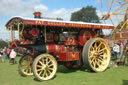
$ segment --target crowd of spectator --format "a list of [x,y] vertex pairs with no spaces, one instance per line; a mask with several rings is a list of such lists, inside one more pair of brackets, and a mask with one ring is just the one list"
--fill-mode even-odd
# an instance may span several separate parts
[[117,63],[118,65],[118,61],[119,62],[123,64],[125,63],[125,57],[128,57],[128,44],[127,40],[122,40],[124,41],[118,40],[120,41],[114,42],[114,46],[112,48],[112,56],[113,56],[112,60],[116,60],[115,61],[114,67],[118,67]]
[[15,58],[17,54],[18,53],[14,50],[16,49],[10,49],[5,47],[4,49],[0,49],[0,62],[4,62],[4,57],[5,55],[5,59],[9,59],[9,63],[12,64],[16,63],[15,62]]

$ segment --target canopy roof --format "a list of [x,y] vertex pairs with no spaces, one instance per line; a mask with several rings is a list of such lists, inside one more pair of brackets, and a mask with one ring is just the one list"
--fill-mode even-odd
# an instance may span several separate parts
[[[16,24],[21,23],[25,25],[34,25],[49,26],[53,26],[62,27],[66,27],[73,28],[71,27],[76,28],[87,28],[102,29],[114,29],[114,26],[112,25],[107,24],[95,23],[80,22],[72,21],[67,21],[57,20],[45,19],[31,18],[16,17],[12,17],[6,24],[6,26],[5,24],[6,29],[10,30],[9,27],[13,25],[15,25],[19,26]],[[19,29],[17,28],[13,29],[15,30]]]

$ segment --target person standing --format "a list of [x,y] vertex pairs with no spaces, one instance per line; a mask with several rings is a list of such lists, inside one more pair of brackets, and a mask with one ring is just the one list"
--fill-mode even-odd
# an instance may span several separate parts
[[4,62],[3,56],[3,52],[0,48],[0,62]]
[[[126,43],[124,50],[124,58],[125,56],[124,60],[124,64],[128,64],[127,57],[128,59],[128,43]],[[125,61],[125,59],[126,59],[126,60]]]
[[10,57],[11,64],[14,64],[15,60],[15,58],[17,54],[14,49],[12,49],[9,57]]
[[117,63],[119,59],[119,55],[120,49],[119,45],[116,43],[115,43],[113,48],[114,56],[116,59],[115,58],[116,61],[114,65],[114,67],[118,67],[117,64]]
[[9,60],[9,57],[11,50],[8,48],[6,51],[6,53]]
[[5,59],[6,59],[10,58],[7,56],[7,48],[5,47],[4,46],[3,53],[5,55]]
[[122,42],[120,44],[120,52],[121,62],[125,61],[124,60],[124,55],[123,54],[124,50],[124,46]]

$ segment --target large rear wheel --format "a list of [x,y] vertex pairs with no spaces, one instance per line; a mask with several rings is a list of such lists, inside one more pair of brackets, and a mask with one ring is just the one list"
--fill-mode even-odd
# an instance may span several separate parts
[[33,59],[31,54],[27,54],[22,57],[21,58],[19,62],[19,67],[18,65],[19,69],[19,70],[22,76],[29,76],[33,75],[32,69],[32,65]]
[[82,54],[84,66],[85,64],[87,67],[88,68],[92,71],[97,72],[101,72],[106,70],[109,65],[111,55],[110,53],[110,49],[108,45],[105,40],[104,40],[101,38],[96,38],[92,39],[88,40],[88,41],[84,46]]
[[57,70],[57,63],[55,59],[52,55],[48,54],[42,54],[38,56],[34,61],[32,67],[33,73],[37,80],[38,79],[40,81],[48,80],[52,79],[55,75]]

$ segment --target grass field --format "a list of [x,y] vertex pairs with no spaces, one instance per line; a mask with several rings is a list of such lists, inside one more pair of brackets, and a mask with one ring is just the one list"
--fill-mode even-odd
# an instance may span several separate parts
[[[6,61],[3,63],[0,62],[0,85],[128,85],[128,66],[120,66],[117,68],[112,68],[108,69],[104,72],[100,73],[93,73],[89,72],[86,70],[81,69],[79,70],[69,70],[63,66],[59,66],[58,68],[58,72],[56,73],[56,77],[52,80],[41,82],[37,81],[34,76],[26,77],[22,77],[19,73],[18,68],[18,64],[12,65],[11,66],[8,62],[8,60],[4,60]],[[19,61],[19,57],[16,58],[17,62]]]

